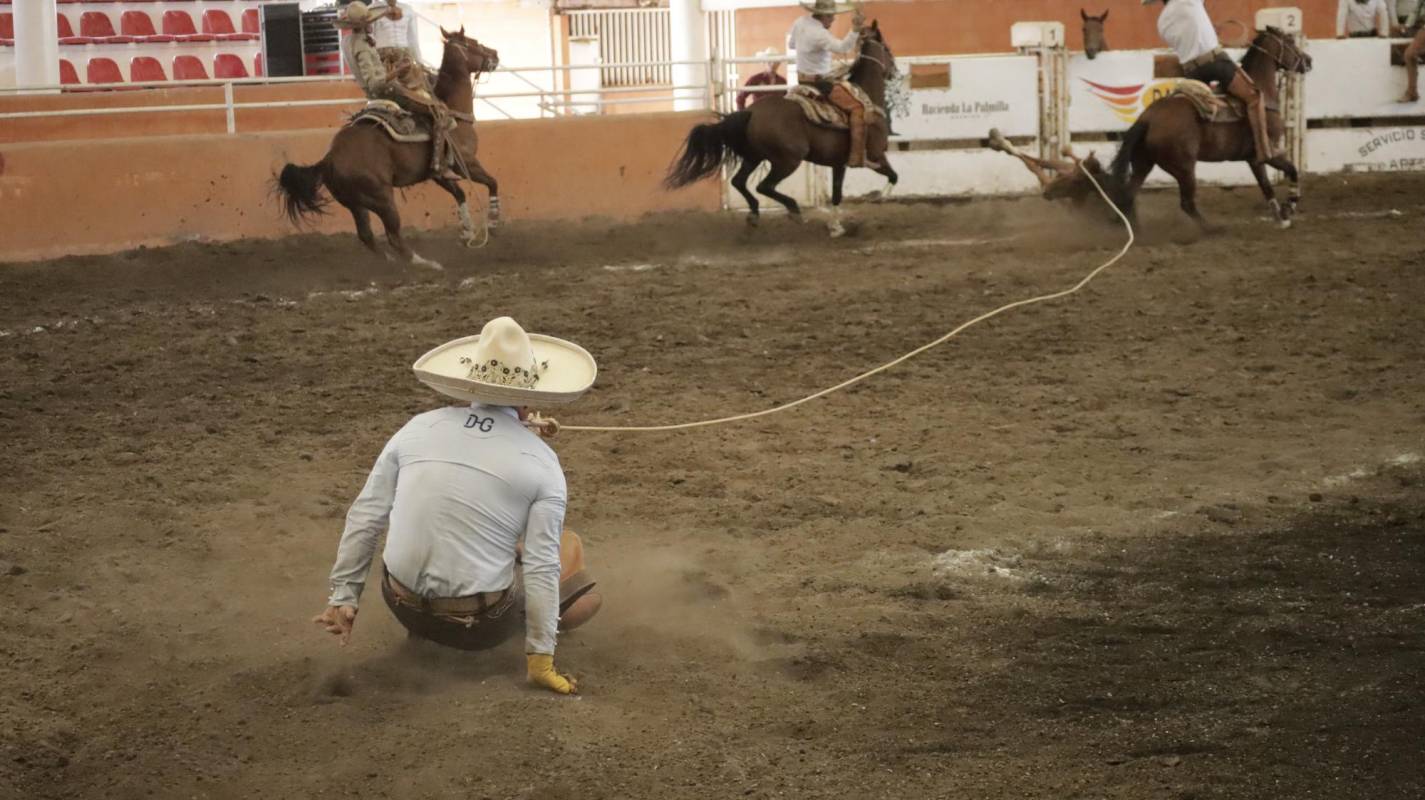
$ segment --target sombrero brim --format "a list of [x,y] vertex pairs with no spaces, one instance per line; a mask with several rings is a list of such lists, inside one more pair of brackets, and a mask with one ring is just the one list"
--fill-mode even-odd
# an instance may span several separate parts
[[513,406],[532,405],[558,405],[572,402],[584,394],[592,385],[597,375],[597,365],[591,354],[577,344],[553,337],[537,334],[528,334],[537,361],[549,364],[541,373],[538,389],[527,389],[488,383],[466,378],[469,368],[459,360],[472,354],[481,337],[477,335],[461,338],[439,346],[422,355],[412,366],[418,379],[438,392],[461,401]]
[[831,14],[833,15],[845,13],[853,10],[854,6],[848,4],[846,5],[838,4],[834,6],[832,10],[827,10],[819,9],[817,6],[805,3],[799,4],[807,11],[816,14]]
[[333,20],[334,27],[351,30],[364,28],[368,27],[378,20],[387,17],[389,13],[389,7],[383,7],[370,10],[369,15],[365,19],[358,21],[351,21],[340,15]]

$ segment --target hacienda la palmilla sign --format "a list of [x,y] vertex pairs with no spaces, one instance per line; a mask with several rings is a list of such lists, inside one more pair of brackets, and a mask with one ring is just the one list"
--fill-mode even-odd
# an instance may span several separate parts
[[1175,78],[1161,79],[1146,83],[1122,85],[1111,85],[1098,83],[1084,78],[1080,78],[1094,96],[1104,102],[1121,121],[1131,124],[1151,104],[1171,94],[1177,87],[1181,79]]

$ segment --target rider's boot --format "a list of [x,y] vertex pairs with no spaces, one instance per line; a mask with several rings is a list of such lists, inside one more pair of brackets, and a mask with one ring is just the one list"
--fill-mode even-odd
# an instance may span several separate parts
[[1265,162],[1274,156],[1269,134],[1266,110],[1265,97],[1246,74],[1239,69],[1227,89],[1228,93],[1244,102],[1246,106],[1247,118],[1252,133],[1255,153],[1254,162],[1259,163]]

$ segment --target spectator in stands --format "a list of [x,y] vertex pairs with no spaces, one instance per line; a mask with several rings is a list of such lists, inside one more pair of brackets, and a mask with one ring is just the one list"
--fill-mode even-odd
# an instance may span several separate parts
[[1387,6],[1386,0],[1339,0],[1336,32],[1337,38],[1358,37],[1388,37],[1393,26],[1391,21],[1392,9]]
[[1404,51],[1403,58],[1407,74],[1408,88],[1398,102],[1409,103],[1419,102],[1418,82],[1419,60],[1425,52],[1425,0],[1418,0],[1405,22],[1401,33],[1413,34],[1412,40]]
[[[767,58],[767,69],[750,77],[743,87],[786,85],[787,81],[778,71],[781,65],[779,61],[771,60],[780,55],[775,48],[767,48],[755,54],[758,58]],[[737,110],[744,110],[748,105],[769,97],[778,96],[777,92],[756,92],[742,91],[737,94],[736,104]]]

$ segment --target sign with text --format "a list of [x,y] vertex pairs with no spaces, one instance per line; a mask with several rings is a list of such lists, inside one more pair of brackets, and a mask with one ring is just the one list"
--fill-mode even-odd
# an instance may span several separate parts
[[[1005,136],[1037,136],[1039,115],[1038,100],[1038,67],[1036,58],[1024,56],[957,57],[937,66],[946,70],[946,86],[942,88],[915,88],[911,85],[909,117],[894,119],[894,128],[901,139],[910,140],[975,139],[985,137],[991,128],[998,128]],[[916,74],[923,74],[934,66],[916,65]]]

